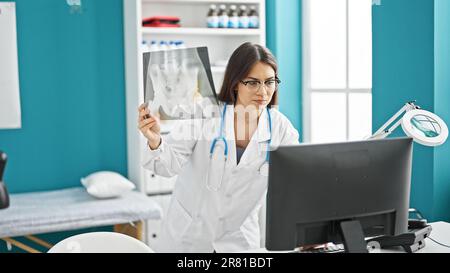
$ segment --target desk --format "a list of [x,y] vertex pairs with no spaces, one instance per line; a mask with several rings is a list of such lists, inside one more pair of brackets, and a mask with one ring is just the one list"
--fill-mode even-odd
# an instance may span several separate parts
[[56,191],[19,194],[10,195],[10,208],[0,211],[0,239],[5,241],[28,252],[36,253],[38,251],[11,238],[24,236],[28,239],[47,248],[52,248],[50,244],[32,235],[105,226],[114,226],[114,231],[129,235],[142,241],[142,226],[144,220],[155,219],[160,219],[162,215],[162,208],[154,201],[141,192],[130,192],[118,198],[102,200],[91,197],[84,188],[79,187]]
[[[435,240],[446,245],[450,245],[450,223],[442,222],[430,223],[432,227],[432,231],[430,237]],[[447,248],[436,243],[429,239],[425,239],[425,244],[426,244],[424,248],[414,253],[450,253],[450,248]],[[264,248],[262,249],[258,249],[254,250],[246,251],[246,253],[287,253],[293,251],[269,251]],[[400,248],[396,249],[390,249],[376,250],[370,253],[406,253]]]

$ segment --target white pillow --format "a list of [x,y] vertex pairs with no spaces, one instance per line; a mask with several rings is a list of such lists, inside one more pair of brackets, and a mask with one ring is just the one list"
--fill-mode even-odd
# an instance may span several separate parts
[[89,194],[95,197],[100,199],[113,198],[118,197],[125,193],[133,190],[136,188],[134,184],[120,174],[113,172],[105,171],[94,173],[85,178],[81,178],[81,183],[86,189]]

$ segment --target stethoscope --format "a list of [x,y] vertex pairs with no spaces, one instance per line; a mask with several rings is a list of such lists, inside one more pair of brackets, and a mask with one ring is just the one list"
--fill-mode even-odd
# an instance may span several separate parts
[[[217,192],[221,187],[222,183],[223,175],[225,171],[225,167],[228,157],[229,147],[225,137],[224,127],[225,125],[225,118],[228,106],[224,105],[223,113],[222,114],[220,128],[220,132],[219,136],[214,139],[211,145],[210,150],[210,161],[207,175],[206,180],[207,178],[206,185],[209,190]],[[211,186],[211,180],[212,162],[215,162],[215,166],[217,163],[213,158],[214,153],[217,143],[221,141],[224,145],[224,156],[223,165],[220,171],[221,171],[218,178],[219,182],[217,187]],[[269,167],[270,151],[269,147],[270,147],[272,139],[272,121],[270,112],[268,107],[266,108],[268,119],[270,137],[268,143],[266,154],[265,162],[261,166],[259,169],[259,173],[263,176],[268,176]]]

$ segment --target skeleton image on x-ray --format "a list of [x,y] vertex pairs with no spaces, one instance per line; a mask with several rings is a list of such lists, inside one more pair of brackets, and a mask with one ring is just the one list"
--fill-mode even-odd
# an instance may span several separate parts
[[201,48],[179,49],[173,50],[144,53],[144,77],[145,101],[149,103],[149,108],[153,114],[159,114],[161,120],[204,118],[214,116],[211,110],[217,103],[208,56],[207,48],[203,47]]

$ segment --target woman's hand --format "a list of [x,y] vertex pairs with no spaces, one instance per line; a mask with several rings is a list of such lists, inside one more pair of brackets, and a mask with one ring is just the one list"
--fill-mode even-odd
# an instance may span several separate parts
[[152,116],[148,108],[148,104],[145,103],[140,106],[138,110],[139,112],[138,127],[142,134],[147,138],[149,147],[153,150],[157,149],[160,146],[161,142],[160,127],[160,123],[159,118]]

